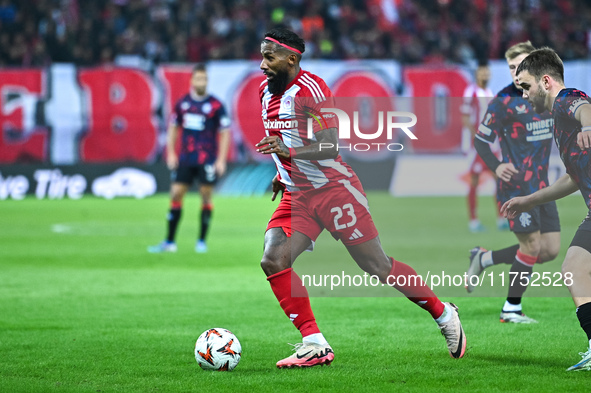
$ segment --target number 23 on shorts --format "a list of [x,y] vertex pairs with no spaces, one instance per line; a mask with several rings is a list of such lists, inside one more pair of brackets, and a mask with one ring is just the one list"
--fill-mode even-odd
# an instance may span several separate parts
[[351,227],[356,224],[357,220],[353,206],[350,202],[340,207],[334,207],[329,211],[332,213],[336,213],[334,217],[335,230],[341,230],[346,228]]

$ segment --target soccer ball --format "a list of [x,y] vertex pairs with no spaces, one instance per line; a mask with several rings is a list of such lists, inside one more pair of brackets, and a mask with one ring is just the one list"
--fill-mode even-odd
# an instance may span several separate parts
[[230,371],[236,367],[240,360],[242,351],[240,343],[235,335],[226,329],[220,328],[213,328],[207,330],[200,335],[196,342],[195,351],[195,358],[201,368],[205,370]]

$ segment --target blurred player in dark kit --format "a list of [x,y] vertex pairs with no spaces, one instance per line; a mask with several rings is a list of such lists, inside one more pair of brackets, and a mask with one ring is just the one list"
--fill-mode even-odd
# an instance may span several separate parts
[[[488,86],[491,75],[488,64],[481,62],[475,72],[475,81],[467,86],[463,94],[463,103],[461,107],[463,128],[462,142],[463,150],[467,151],[469,164],[469,191],[467,197],[469,217],[469,223],[468,227],[471,232],[483,232],[485,228],[480,221],[478,217],[477,206],[477,192],[482,174],[488,170],[482,159],[477,153],[473,144],[473,140],[479,125],[482,120],[488,104],[493,97],[493,93]],[[500,230],[505,229],[507,221],[499,215],[497,224]]]
[[[204,64],[197,64],[193,69],[190,81],[190,91],[176,103],[167,132],[167,164],[172,173],[171,198],[166,239],[158,245],[149,247],[148,251],[152,253],[169,252],[176,252],[177,248],[175,238],[182,211],[183,199],[194,179],[198,180],[202,203],[200,232],[195,247],[196,252],[202,253],[207,252],[206,238],[213,210],[212,194],[217,178],[225,173],[227,156],[230,142],[230,120],[221,101],[207,93],[207,72]],[[182,130],[180,156],[175,150],[180,130]]]

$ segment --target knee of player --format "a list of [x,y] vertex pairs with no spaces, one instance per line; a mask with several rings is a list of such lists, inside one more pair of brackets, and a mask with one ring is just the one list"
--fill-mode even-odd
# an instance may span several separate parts
[[171,200],[174,202],[182,202],[184,195],[184,193],[176,191],[173,191],[171,194]]
[[262,258],[260,263],[261,267],[264,271],[268,271],[270,269],[275,265],[276,265],[275,261],[271,258],[269,258],[265,253]]
[[261,260],[260,264],[263,271],[268,275],[274,274],[286,269],[290,267],[289,261],[283,259],[286,258],[280,258],[270,253],[265,252]]
[[548,262],[553,260],[558,256],[560,249],[560,244],[551,244],[549,243],[544,245],[541,250],[539,255],[540,259],[540,263]]

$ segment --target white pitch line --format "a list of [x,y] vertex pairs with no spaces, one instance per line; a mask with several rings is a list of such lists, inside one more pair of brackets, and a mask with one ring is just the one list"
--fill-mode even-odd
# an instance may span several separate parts
[[70,225],[62,224],[53,224],[51,227],[51,231],[57,233],[70,233],[72,232],[72,228]]

